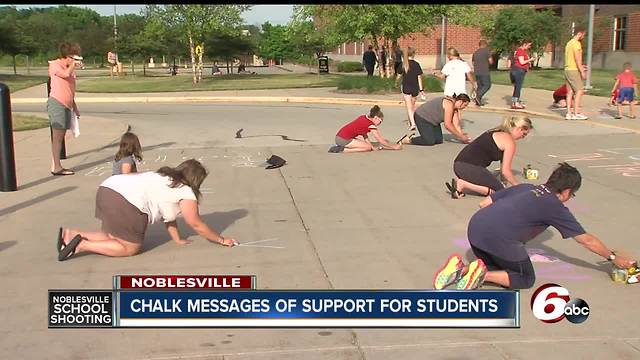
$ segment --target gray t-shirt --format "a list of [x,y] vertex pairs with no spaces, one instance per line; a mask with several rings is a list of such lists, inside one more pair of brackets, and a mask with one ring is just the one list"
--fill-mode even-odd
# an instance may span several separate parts
[[476,50],[472,56],[472,60],[474,68],[474,73],[482,75],[489,75],[490,71],[489,70],[489,60],[490,54],[489,50],[485,47]]
[[426,102],[417,108],[415,114],[425,120],[434,125],[438,125],[444,121],[444,110],[442,104],[444,97],[438,97],[433,99]]
[[132,170],[132,172],[137,172],[137,169],[136,164],[132,156],[131,155],[121,159],[118,161],[114,161],[113,165],[112,174],[113,175],[118,175],[122,174],[121,170],[123,164],[131,164]]

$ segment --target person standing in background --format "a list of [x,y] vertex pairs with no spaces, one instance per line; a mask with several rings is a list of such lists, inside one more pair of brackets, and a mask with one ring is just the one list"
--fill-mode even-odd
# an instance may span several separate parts
[[[581,99],[584,94],[584,85],[582,80],[586,78],[586,68],[582,63],[582,47],[580,41],[585,38],[586,32],[585,27],[576,26],[574,35],[570,41],[568,41],[565,47],[565,58],[564,75],[567,85],[567,112],[565,118],[567,120],[585,120],[589,118],[579,112],[581,103]],[[575,92],[575,101],[572,97]]]
[[71,116],[81,117],[75,101],[76,78],[75,69],[81,63],[73,58],[80,56],[80,46],[76,43],[63,42],[59,47],[60,55],[58,59],[49,62],[48,72],[51,81],[50,86],[50,91],[47,103],[47,111],[52,132],[52,159],[51,174],[55,176],[76,174],[73,170],[63,168],[60,159],[60,154],[63,140],[67,130],[71,128]]
[[374,51],[373,50],[373,46],[369,44],[368,49],[368,50],[364,52],[362,61],[365,68],[367,72],[367,76],[373,76],[374,69],[377,61],[377,57]]
[[472,56],[472,60],[474,71],[474,75],[477,82],[477,89],[474,101],[477,106],[483,106],[482,98],[488,91],[492,87],[489,66],[493,64],[493,59],[489,50],[487,47],[488,45],[486,40],[479,40],[479,47]]
[[511,109],[524,109],[525,107],[521,101],[521,93],[525,77],[529,69],[532,62],[536,60],[536,57],[530,58],[528,52],[532,45],[531,40],[523,40],[520,46],[515,50],[511,64],[510,77],[511,77],[514,88],[512,96],[512,102]]

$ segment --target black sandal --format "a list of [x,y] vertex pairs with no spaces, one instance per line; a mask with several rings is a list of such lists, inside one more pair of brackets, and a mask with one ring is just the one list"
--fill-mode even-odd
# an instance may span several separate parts
[[59,250],[58,259],[60,261],[64,261],[71,257],[71,256],[75,254],[75,251],[79,243],[83,240],[82,236],[78,234],[60,251]]
[[53,172],[52,170],[51,174],[55,176],[62,176],[75,175],[75,172],[72,170],[64,168],[62,168],[62,169],[56,172]]
[[63,245],[64,244],[63,239],[63,229],[64,228],[60,227],[57,239],[57,246],[56,250],[60,253]]
[[455,179],[456,178],[452,178],[451,184],[447,183],[449,182],[445,182],[446,187],[447,187],[450,192],[452,200],[453,199],[459,199],[463,193],[459,192],[457,189],[457,183]]

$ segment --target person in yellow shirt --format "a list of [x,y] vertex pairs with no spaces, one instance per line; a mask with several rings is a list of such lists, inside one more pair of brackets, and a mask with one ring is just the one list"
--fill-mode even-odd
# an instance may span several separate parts
[[[565,60],[564,75],[567,86],[567,111],[565,119],[570,120],[584,120],[589,118],[579,112],[581,99],[584,94],[584,86],[583,81],[586,77],[586,67],[582,62],[582,47],[580,41],[586,36],[586,30],[582,27],[576,26],[573,38],[566,44],[565,51]],[[575,101],[572,99],[575,92]]]

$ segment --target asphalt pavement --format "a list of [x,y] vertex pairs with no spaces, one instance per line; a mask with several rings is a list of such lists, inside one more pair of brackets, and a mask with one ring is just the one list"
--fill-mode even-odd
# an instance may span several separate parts
[[[170,100],[157,103],[92,102],[86,94],[79,94],[82,135],[68,140],[68,158],[63,164],[76,170],[76,176],[52,177],[49,173],[49,129],[15,133],[19,191],[0,194],[0,226],[6,240],[0,241],[0,268],[6,290],[0,295],[1,332],[0,347],[7,358],[154,359],[562,359],[608,358],[629,359],[640,358],[640,341],[635,326],[640,318],[633,309],[638,287],[614,284],[608,277],[608,265],[570,239],[562,240],[558,232],[549,228],[531,243],[537,276],[536,287],[547,282],[557,282],[588,302],[592,313],[584,324],[546,324],[534,318],[528,308],[533,289],[521,291],[521,329],[134,329],[46,329],[47,289],[109,289],[113,274],[256,274],[259,289],[429,289],[435,269],[454,251],[472,259],[466,240],[466,224],[482,198],[471,196],[452,201],[443,184],[452,177],[452,160],[464,145],[450,140],[436,147],[405,146],[403,150],[356,154],[327,154],[338,127],[370,109],[369,100],[388,100],[381,132],[392,141],[404,134],[406,114],[394,95],[366,97],[333,93],[327,89],[265,91],[274,96],[316,98],[320,93],[353,102],[342,103],[230,101],[226,102]],[[96,187],[109,175],[118,137],[129,127],[142,139],[144,160],[139,170],[153,170],[191,158],[199,159],[211,172],[203,186],[202,216],[210,226],[241,242],[271,239],[274,248],[223,248],[204,241],[179,222],[182,231],[196,241],[187,247],[171,243],[162,225],[151,225],[141,255],[128,258],[111,258],[95,255],[80,255],[65,262],[57,262],[54,243],[58,226],[95,230],[100,224],[93,216]],[[640,165],[640,136],[633,121],[614,122],[607,120],[567,121],[552,117],[531,115],[536,130],[519,144],[514,164],[518,178],[523,181],[520,169],[529,164],[539,170],[542,183],[558,161],[569,161],[583,173],[583,185],[577,196],[566,204],[587,230],[599,236],[610,246],[638,255],[637,247]],[[503,113],[469,110],[464,112],[465,130],[474,137],[499,123]],[[15,102],[13,111],[43,114],[43,103]],[[289,162],[277,170],[266,170],[260,165],[273,153]],[[15,93],[15,99],[35,98],[36,88]],[[539,100],[533,91],[526,90],[531,111],[544,112],[532,105]],[[488,100],[495,105],[501,95],[496,85],[494,98]],[[240,93],[245,97],[259,96],[253,91]]]

